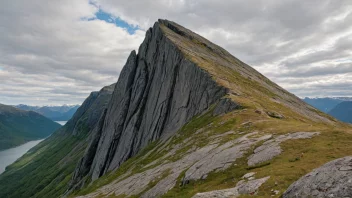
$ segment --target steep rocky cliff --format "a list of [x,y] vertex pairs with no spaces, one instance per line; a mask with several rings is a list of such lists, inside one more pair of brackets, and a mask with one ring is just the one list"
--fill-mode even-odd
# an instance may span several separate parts
[[[340,125],[334,120],[306,104],[224,50],[200,36],[175,23],[165,20],[159,20],[148,32],[137,53],[132,51],[123,69],[106,112],[94,130],[94,137],[77,167],[71,181],[70,191],[97,184],[101,181],[90,183],[101,177],[117,170],[117,174],[124,174],[116,179],[117,183],[109,184],[90,197],[99,194],[120,195],[150,197],[161,196],[176,185],[178,179],[184,171],[184,175],[180,182],[182,186],[194,181],[206,178],[212,172],[229,168],[233,162],[242,158],[256,145],[264,141],[262,146],[258,146],[248,158],[247,166],[251,167],[265,163],[282,154],[281,144],[290,140],[309,139],[321,134],[311,127],[311,132],[301,132],[286,134],[281,130],[285,122],[292,122],[288,125],[314,123],[318,126],[329,126]],[[230,112],[234,112],[234,119],[246,120],[245,117],[249,116],[249,121],[236,126],[248,132],[242,137],[235,131],[221,131],[226,134],[212,134],[215,126],[210,121],[192,129],[193,133],[181,138],[183,129],[200,119],[217,119]],[[278,131],[265,134],[255,133],[252,121],[265,122],[268,118],[277,119]],[[223,145],[218,141],[234,134],[238,139]],[[149,152],[145,151],[152,142],[157,143]],[[240,115],[250,109],[255,113],[248,115]],[[299,131],[299,127],[292,126],[292,132]],[[219,123],[226,123],[232,119],[227,118]],[[146,186],[159,179],[151,188]],[[121,165],[132,164],[132,168]],[[182,139],[183,143],[174,144]],[[177,154],[171,161],[170,156]],[[265,126],[263,132],[270,128]],[[146,160],[151,164],[145,164]],[[132,162],[123,163],[128,160]],[[170,169],[169,177],[167,173]]]
[[337,159],[325,164],[309,173],[304,176],[297,181],[292,184],[283,195],[283,198],[288,198],[311,197],[323,198],[338,197],[351,197],[352,193],[352,156],[348,156],[343,158]]
[[[281,102],[287,103],[290,108],[299,110],[304,114],[317,119],[327,119],[311,112],[308,106],[292,95],[270,81],[250,67],[242,63],[224,50],[196,34],[172,22],[160,19],[154,26],[147,31],[145,39],[139,49],[138,56],[134,50],[130,55],[118,81],[104,120],[102,120],[101,128],[95,130],[97,135],[87,151],[84,160],[92,162],[79,164],[73,181],[82,178],[89,172],[93,181],[110,171],[115,170],[125,161],[136,154],[150,143],[159,139],[166,139],[171,136],[196,115],[201,114],[213,104],[218,104],[214,112],[218,115],[240,107],[234,100],[224,98],[242,91],[244,87],[233,89],[234,85],[224,82],[228,74],[215,69],[214,65],[202,64],[198,59],[209,62],[211,61],[219,63],[218,68],[232,69],[243,77],[260,84],[263,89],[267,89],[281,98],[274,98]],[[230,90],[237,92],[230,94]],[[238,65],[230,64],[234,62]]]
[[202,113],[213,104],[218,103],[216,114],[225,113],[238,107],[237,103],[224,99],[228,102],[219,102],[221,98],[228,94],[228,89],[217,84],[210,75],[185,57],[173,42],[168,39],[160,28],[160,24],[156,23],[153,28],[148,30],[144,41],[140,47],[138,55],[133,51],[130,55],[125,66],[122,71],[104,119],[95,131],[97,135],[90,146],[83,161],[90,161],[91,163],[82,162],[78,167],[74,179],[81,178],[86,174],[89,168],[93,181],[107,172],[116,169],[125,161],[136,154],[150,143],[161,138],[165,139],[171,136],[193,117]]

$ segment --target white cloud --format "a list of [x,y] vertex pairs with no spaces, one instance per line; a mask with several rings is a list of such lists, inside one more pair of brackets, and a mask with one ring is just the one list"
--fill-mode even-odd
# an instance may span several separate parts
[[135,49],[143,41],[144,31],[138,31],[132,36],[124,29],[100,20],[87,21],[81,19],[94,17],[97,11],[97,7],[90,5],[86,0],[64,1],[32,1],[14,0],[5,2],[0,8],[0,30],[1,34],[0,41],[0,77],[0,103],[15,104],[20,103],[39,104],[81,103],[88,95],[92,91],[98,90],[102,87],[115,82],[131,50]]
[[[220,2],[212,0],[196,0],[172,1],[176,5],[170,6],[170,1],[160,0],[155,1],[147,0],[142,2],[133,0],[129,1],[97,0],[102,9],[113,13],[122,19],[144,28],[150,27],[157,18],[165,18],[180,23],[223,47],[235,56],[254,67],[270,78],[299,96],[313,96],[317,94],[326,96],[343,95],[352,96],[352,90],[344,89],[339,91],[333,90],[333,86],[328,90],[315,86],[315,90],[306,88],[306,84],[323,84],[330,83],[329,79],[336,77],[344,72],[345,76],[336,78],[339,83],[351,87],[349,79],[352,71],[352,43],[350,39],[352,35],[352,2],[348,0],[335,1],[331,0],[313,0],[309,1],[299,0],[250,0],[246,1],[236,0],[225,0]],[[307,82],[294,84],[284,83],[291,78]],[[318,82],[314,76],[320,76]],[[346,64],[340,64],[342,60]],[[303,75],[305,79],[299,79]]]
[[[322,96],[347,95],[352,96],[352,56],[351,52],[352,46],[351,38],[352,34],[352,4],[350,0],[313,0],[309,1],[299,0],[247,0],[225,0],[220,2],[213,0],[146,0],[142,1],[132,0],[91,0],[96,6],[90,4],[88,0],[71,0],[53,1],[35,0],[29,1],[21,0],[1,1],[0,15],[0,103],[14,104],[21,103],[42,105],[46,104],[81,103],[91,91],[98,90],[103,86],[115,82],[131,50],[137,49],[144,37],[145,32],[159,17],[172,20],[202,35],[226,49],[235,56],[254,67],[285,88],[300,96]],[[104,11],[112,14],[112,18],[119,18],[140,29],[131,36],[126,29],[101,20],[84,20],[94,17],[99,7]]]

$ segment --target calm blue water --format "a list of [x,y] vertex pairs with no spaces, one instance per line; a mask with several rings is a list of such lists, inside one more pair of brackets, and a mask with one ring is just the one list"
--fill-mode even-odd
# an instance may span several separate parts
[[68,122],[66,121],[54,121],[56,122],[63,126],[64,125]]
[[42,140],[31,141],[17,147],[1,151],[0,152],[0,174],[4,172],[6,167],[14,162],[24,154],[30,149],[45,139],[40,139]]
[[[17,147],[11,148],[6,150],[0,151],[0,174],[4,172],[6,167],[14,162],[23,155],[30,149],[35,146],[39,143],[45,139],[40,139],[42,140],[31,141]],[[62,125],[66,124],[67,121],[55,121],[58,123]]]

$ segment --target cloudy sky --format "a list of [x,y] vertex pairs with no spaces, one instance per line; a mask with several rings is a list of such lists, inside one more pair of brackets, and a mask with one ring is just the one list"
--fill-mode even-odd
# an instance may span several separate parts
[[116,81],[130,51],[137,48],[144,38],[145,32],[158,18],[169,19],[189,28],[228,50],[232,54],[255,68],[272,80],[300,97],[311,96],[352,96],[352,0],[346,0],[222,0],[102,0],[62,0],[58,1],[38,0],[0,0],[0,103],[9,104],[17,104],[22,103],[34,105],[80,104],[90,93]]

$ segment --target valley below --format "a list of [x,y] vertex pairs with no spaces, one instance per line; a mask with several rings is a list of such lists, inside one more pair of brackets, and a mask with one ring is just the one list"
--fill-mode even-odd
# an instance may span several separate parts
[[41,139],[39,140],[31,141],[19,146],[12,148],[6,150],[0,151],[0,174],[4,172],[6,167],[14,162],[32,148],[44,140],[45,139]]
[[[13,163],[19,158],[29,151],[29,150],[37,145],[41,142],[47,138],[43,138],[45,139],[42,139],[31,141],[28,142],[19,146],[8,149],[1,151],[0,152],[0,174],[4,172],[7,166]],[[67,121],[55,121],[58,123],[63,126],[64,125],[65,125]]]

